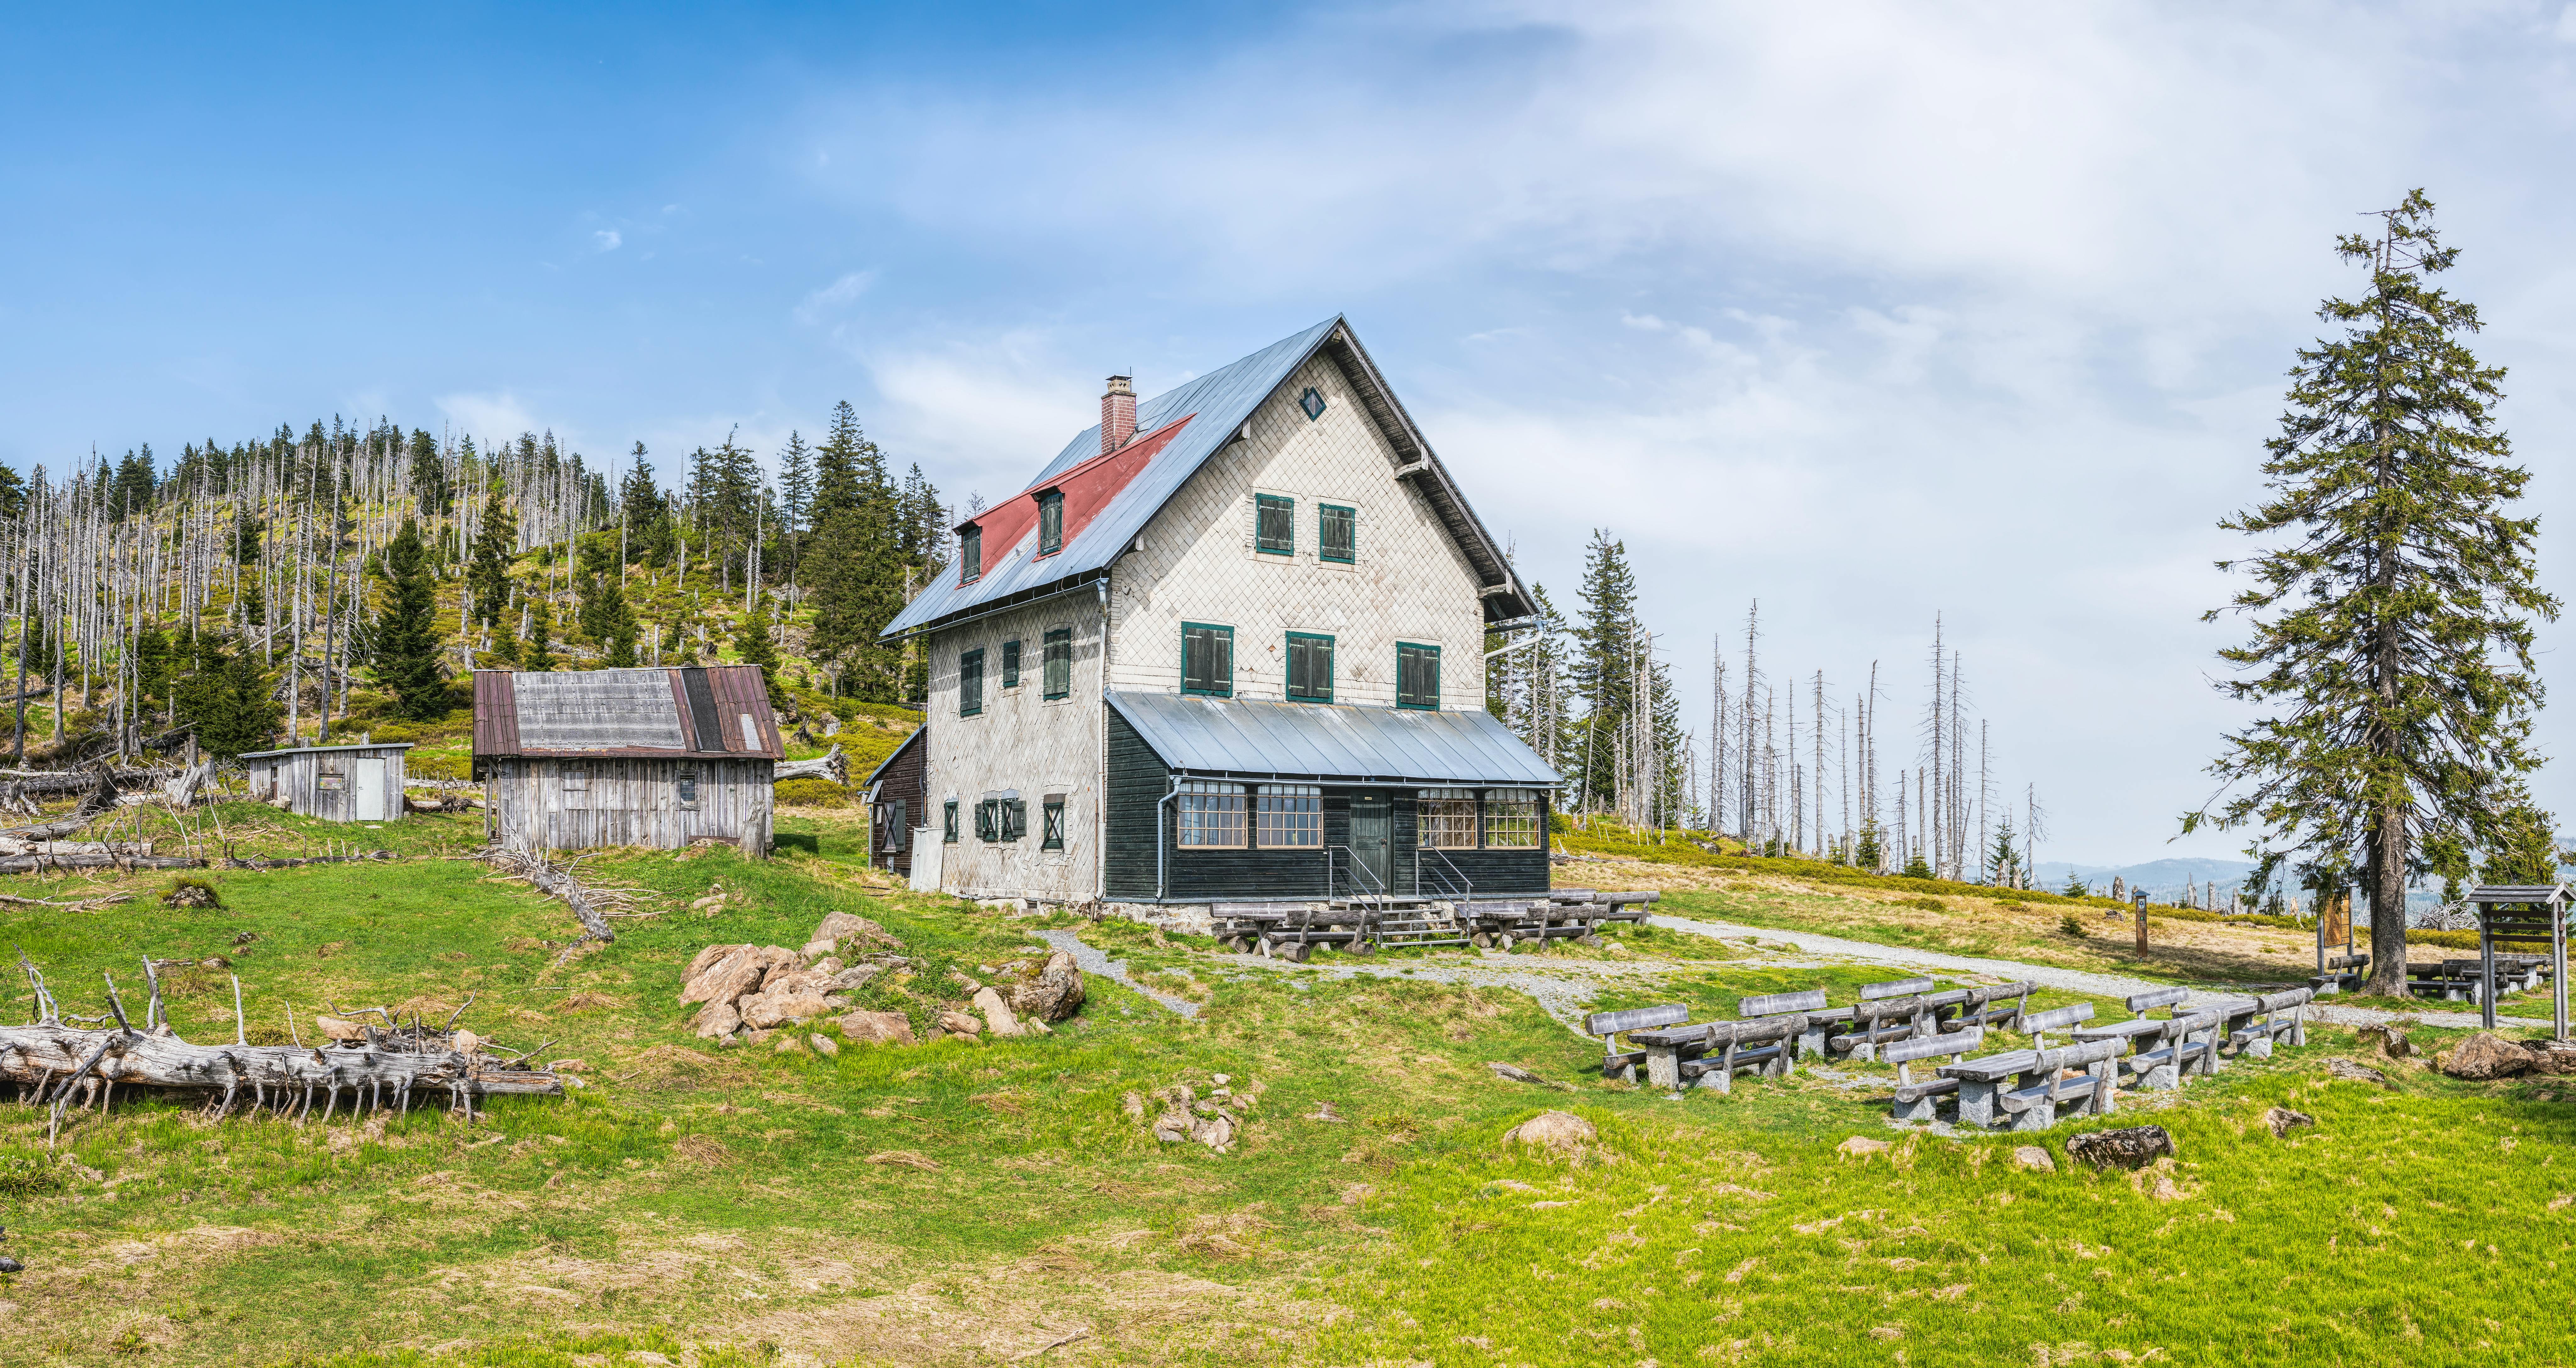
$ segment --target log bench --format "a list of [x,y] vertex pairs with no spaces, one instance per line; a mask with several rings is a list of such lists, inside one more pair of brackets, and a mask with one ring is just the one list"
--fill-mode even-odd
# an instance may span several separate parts
[[[2101,1040],[2048,1049],[2026,1049],[1943,1065],[1937,1071],[1942,1078],[1958,1080],[1957,1123],[1989,1130],[1999,1122],[2008,1122],[2015,1131],[2045,1130],[2055,1124],[2062,1108],[2072,1104],[2079,1113],[2105,1114],[2112,1110],[2113,1061],[2126,1049],[2126,1040]],[[2085,1072],[2070,1078],[2065,1075],[2078,1068]]]
[[1942,1031],[1952,1031],[2010,1020],[2009,1030],[2021,1031],[2029,997],[2037,985],[2028,981],[2016,981],[2004,984],[1961,990],[1955,1017],[1948,1015],[1950,1009],[1947,1003],[1936,1009]]
[[1634,1083],[1638,1066],[1647,1062],[1648,1054],[1645,1050],[1620,1051],[1616,1038],[1623,1033],[1677,1025],[1687,1022],[1689,1010],[1684,1004],[1664,1004],[1656,1006],[1590,1014],[1583,1020],[1585,1033],[1601,1037],[1605,1046],[1605,1058],[1602,1067],[1603,1076]]
[[1985,1032],[1983,1026],[1975,1026],[1942,1035],[1916,1037],[1891,1043],[1883,1050],[1883,1058],[1897,1066],[1898,1085],[1894,1099],[1893,1116],[1903,1120],[1937,1120],[1942,1098],[1955,1094],[1962,1085],[1959,1079],[1938,1077],[1918,1082],[1911,1076],[1910,1063],[1920,1059],[1956,1057],[1982,1047]]
[[1631,1033],[1630,1040],[1645,1049],[1648,1086],[1673,1089],[1691,1084],[1729,1094],[1734,1074],[1745,1071],[1780,1078],[1791,1072],[1791,1040],[1807,1028],[1803,1014],[1792,1013],[1747,1021],[1705,1023]]
[[2304,988],[2247,998],[2228,998],[2208,1008],[2221,1020],[2221,1041],[2239,1057],[2270,1058],[2277,1040],[2294,1047],[2305,1046],[2304,1007],[2313,997],[2313,990]]
[[[1849,1011],[1837,1012],[1828,1008],[1826,990],[1818,988],[1793,992],[1750,996],[1739,999],[1738,1014],[1743,1021],[1795,1018],[1799,1026],[1794,1035],[1793,1059],[1813,1057],[1825,1052],[1830,1027],[1838,1022],[1852,1019]],[[1788,1071],[1784,1062],[1783,1073]]]
[[2323,972],[2311,978],[2310,983],[2319,995],[2328,995],[2348,991],[2360,986],[2364,980],[2371,956],[2367,954],[2350,954],[2330,957],[2323,961]]
[[[1829,1034],[1824,1044],[1828,1053],[1845,1053],[1855,1060],[1872,1060],[1881,1044],[1936,1034],[1936,1002],[1926,992],[1934,986],[1931,978],[1916,978],[1861,985],[1858,1004],[1821,1015],[1820,1019],[1852,1026],[1849,1032]],[[1964,990],[1957,994],[1937,995],[1955,1002],[1964,998]]]
[[2088,1001],[2037,1013],[2024,1015],[2020,1029],[2031,1038],[2033,1050],[2045,1050],[2045,1034],[2051,1031],[2071,1030],[2096,1015],[2094,1005]]

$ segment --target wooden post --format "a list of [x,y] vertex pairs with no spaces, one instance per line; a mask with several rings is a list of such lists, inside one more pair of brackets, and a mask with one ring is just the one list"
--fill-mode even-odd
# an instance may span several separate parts
[[2134,895],[2135,919],[2135,949],[2140,956],[2148,952],[2148,937],[2147,894],[2143,891],[2139,891]]
[[2481,1010],[2483,1028],[2492,1032],[2496,1024],[2494,950],[2491,920],[2494,904],[2474,903],[2479,923],[2480,956],[2482,981]]
[[2562,892],[2554,892],[2548,905],[2551,927],[2554,1012],[2554,1039],[2564,1042],[2569,1039],[2569,992],[2566,980],[2567,962],[2567,941],[2566,918],[2569,904]]

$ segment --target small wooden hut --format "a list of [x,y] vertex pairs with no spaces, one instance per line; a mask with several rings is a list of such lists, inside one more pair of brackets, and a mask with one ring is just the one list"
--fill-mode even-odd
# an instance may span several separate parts
[[930,820],[925,784],[928,727],[917,727],[864,781],[863,792],[870,819],[869,865],[909,877],[914,869],[915,830]]
[[760,670],[747,665],[547,672],[477,671],[475,681],[473,776],[485,786],[488,840],[517,849],[569,849],[630,845],[677,848],[708,838],[733,842],[754,859],[765,855],[771,843],[774,769],[784,749]]
[[410,743],[362,743],[348,745],[301,747],[242,754],[239,758],[247,772],[252,795],[264,802],[285,798],[290,812],[335,821],[397,821],[404,813],[405,754]]

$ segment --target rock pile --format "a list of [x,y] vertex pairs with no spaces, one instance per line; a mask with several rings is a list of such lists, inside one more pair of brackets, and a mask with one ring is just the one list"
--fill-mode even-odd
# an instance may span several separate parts
[[[838,911],[826,917],[801,951],[746,944],[714,944],[698,952],[684,971],[680,1004],[703,1004],[691,1024],[699,1037],[719,1040],[796,1025],[839,1012],[850,1012],[843,1033],[855,1040],[911,1042],[910,1022],[900,1013],[851,1012],[854,1005],[845,995],[882,973],[908,965],[898,940],[872,921]],[[849,945],[852,959],[846,963],[837,952]]]
[[1087,998],[1081,973],[1070,952],[1059,950],[1041,957],[1033,955],[997,966],[979,967],[1000,981],[999,986],[953,970],[949,979],[968,996],[966,1002],[943,1011],[939,1025],[952,1038],[972,1038],[985,1033],[997,1036],[1050,1034],[1048,1023],[1073,1017]]
[[2576,1074],[2576,1045],[2550,1041],[2517,1042],[2483,1032],[2473,1035],[2434,1057],[2433,1064],[2439,1071],[2455,1078],[2477,1081],[2501,1079],[2530,1074]]
[[[1166,1144],[1195,1141],[1219,1153],[1228,1152],[1242,1126],[1239,1112],[1248,1109],[1249,1098],[1238,1099],[1227,1075],[1217,1074],[1207,1096],[1201,1099],[1188,1084],[1174,1084],[1153,1094],[1163,1107],[1149,1125],[1156,1139]],[[1142,1114],[1142,1100],[1129,1094],[1130,1114]]]

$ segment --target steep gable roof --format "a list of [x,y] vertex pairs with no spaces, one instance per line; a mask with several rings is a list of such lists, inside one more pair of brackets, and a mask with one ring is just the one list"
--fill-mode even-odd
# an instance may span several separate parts
[[[1481,586],[1487,622],[1530,616],[1536,606],[1343,319],[1336,316],[1140,404],[1136,438],[1116,453],[1101,454],[1098,424],[1077,435],[1023,491],[971,520],[982,532],[982,575],[963,585],[953,564],[888,624],[883,637],[892,639],[1071,590],[1100,577],[1194,473],[1235,439],[1257,408],[1311,357],[1324,353],[1343,370],[1399,459],[1395,474],[1412,480],[1463,551]],[[1064,547],[1053,556],[1036,555],[1037,496],[1052,489],[1065,497]]]

